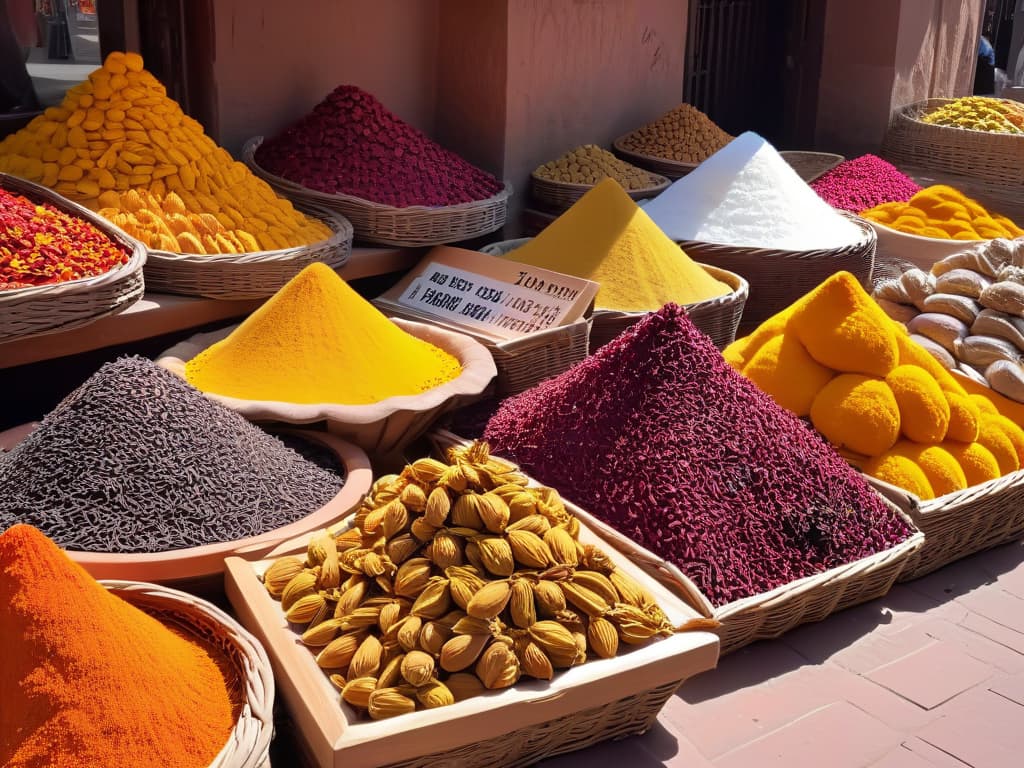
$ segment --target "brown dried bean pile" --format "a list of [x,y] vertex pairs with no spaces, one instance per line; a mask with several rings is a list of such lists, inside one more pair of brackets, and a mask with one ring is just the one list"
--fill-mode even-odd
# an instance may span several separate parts
[[311,463],[234,412],[210,400],[176,376],[141,357],[125,357],[105,365],[64,400],[10,454],[0,455],[0,531],[18,522],[33,524],[65,549],[99,552],[158,552],[244,538],[278,528],[314,512],[337,494],[345,480]]
[[570,370],[504,402],[483,434],[496,454],[511,458],[540,482],[545,483],[685,572],[717,607],[888,549],[912,535],[912,530],[818,434],[729,367],[711,341],[694,326],[680,307],[670,303]]

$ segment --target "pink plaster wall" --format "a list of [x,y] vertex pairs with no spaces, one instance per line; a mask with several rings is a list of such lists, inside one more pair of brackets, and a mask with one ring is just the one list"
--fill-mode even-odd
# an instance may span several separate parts
[[972,90],[983,6],[983,0],[902,0],[899,16],[899,41],[892,98],[893,106],[897,107],[930,97],[949,97],[965,95]]
[[220,143],[235,153],[250,136],[261,134],[269,136],[304,114],[339,84],[355,84],[375,94],[383,103],[403,119],[432,134],[435,115],[435,81],[438,35],[438,0],[305,0],[301,2],[244,2],[240,0],[216,0],[214,71]]

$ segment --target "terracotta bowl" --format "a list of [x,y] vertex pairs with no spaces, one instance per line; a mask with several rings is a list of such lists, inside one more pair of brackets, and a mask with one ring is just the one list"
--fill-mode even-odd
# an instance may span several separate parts
[[[393,322],[407,332],[452,354],[462,365],[462,373],[453,380],[418,395],[395,396],[368,405],[320,404],[299,404],[286,402],[248,400],[206,393],[208,397],[240,413],[251,421],[302,424],[325,422],[327,431],[357,445],[375,457],[394,455],[426,431],[442,413],[477,400],[497,373],[492,354],[483,344],[466,335],[426,324],[393,318]],[[196,335],[169,349],[156,362],[173,373],[185,379],[185,363],[214,343],[228,336],[238,326],[233,326],[217,331]]]
[[[319,444],[333,453],[345,468],[345,483],[336,496],[321,508],[292,523],[256,536],[183,549],[152,553],[110,553],[67,551],[68,555],[97,579],[117,579],[157,583],[204,582],[214,578],[219,579],[224,569],[224,559],[240,550],[251,552],[269,551],[283,541],[324,528],[344,518],[359,506],[372,484],[372,471],[369,459],[361,449],[333,435],[310,431],[280,430],[279,434],[292,434]],[[32,422],[0,433],[0,450],[9,451],[38,425]]]

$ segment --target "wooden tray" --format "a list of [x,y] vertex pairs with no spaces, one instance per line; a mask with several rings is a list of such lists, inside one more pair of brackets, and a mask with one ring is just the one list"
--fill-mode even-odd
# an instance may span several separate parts
[[[663,705],[685,679],[717,665],[718,641],[712,633],[692,630],[630,648],[613,659],[594,660],[558,673],[553,681],[523,681],[515,686],[441,708],[419,711],[383,721],[356,721],[354,710],[339,702],[339,694],[285,620],[278,601],[271,598],[259,578],[274,557],[306,551],[308,536],[286,542],[255,563],[235,556],[227,560],[227,594],[242,624],[255,634],[268,650],[279,688],[308,754],[320,768],[362,768],[372,766],[431,768],[442,765],[464,768],[507,768],[532,764],[545,758],[650,729]],[[615,562],[652,592],[675,625],[703,617],[703,613],[659,585],[582,524],[580,540],[601,545]],[[336,531],[351,526],[351,518]]]

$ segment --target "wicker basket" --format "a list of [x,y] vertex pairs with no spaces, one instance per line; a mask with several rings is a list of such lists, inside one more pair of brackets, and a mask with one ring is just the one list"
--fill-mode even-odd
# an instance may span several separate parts
[[[839,611],[886,595],[925,542],[925,534],[917,530],[908,539],[885,551],[815,575],[802,578],[765,593],[738,600],[715,609],[707,602],[708,611],[722,624],[717,631],[720,637],[722,656],[757,640],[776,638],[802,624],[820,621]],[[656,556],[586,512],[578,509],[577,516],[656,579],[685,599],[691,599],[694,593],[701,594],[691,580],[673,565]],[[913,526],[912,519],[895,505],[891,506]]]
[[51,204],[59,210],[89,222],[112,240],[125,246],[131,252],[128,262],[98,276],[49,285],[0,291],[0,342],[36,335],[67,330],[86,325],[102,317],[122,311],[140,299],[144,292],[143,268],[147,258],[147,251],[143,245],[97,214],[56,194],[51,190],[16,177],[0,173],[0,188],[24,196],[34,202]]
[[805,182],[810,183],[834,168],[846,159],[843,155],[831,153],[806,151],[780,151],[779,155],[790,165]]
[[126,601],[167,625],[171,625],[219,649],[228,661],[235,677],[233,681],[242,697],[241,712],[227,743],[211,764],[211,768],[258,768],[269,765],[269,748],[273,735],[273,710],[275,686],[270,662],[261,644],[236,621],[214,605],[186,593],[149,584],[131,581],[101,581],[103,586]]
[[924,500],[909,492],[873,477],[865,477],[879,492],[906,512],[925,536],[925,546],[914,556],[899,579],[905,581],[922,577],[948,564],[978,552],[1024,538],[1024,470],[1019,470],[1002,477],[934,499]]
[[[742,317],[749,292],[748,282],[738,274],[706,264],[700,264],[711,276],[729,285],[734,291],[723,296],[684,306],[695,326],[711,338],[719,349],[723,349],[734,341]],[[609,342],[644,317],[648,312],[626,312],[598,308],[593,314],[590,336],[590,352],[595,351]],[[479,250],[490,255],[503,256],[528,242],[529,237],[489,244]]]
[[[271,598],[259,579],[272,558],[306,551],[306,540],[283,545],[259,563],[231,557],[227,562],[227,594],[241,621],[263,641],[273,661],[279,687],[312,763],[321,768],[434,768],[442,765],[463,768],[508,768],[531,765],[541,760],[615,738],[643,733],[655,725],[659,711],[688,677],[714,667],[719,651],[714,636],[704,631],[684,632],[634,647],[622,646],[620,654],[612,659],[594,659],[558,673],[552,682],[523,679],[513,687],[494,691],[449,706],[406,714],[384,722],[355,721],[348,705],[339,706],[337,691],[317,666],[309,649],[296,642],[296,632],[284,620],[279,603]],[[601,546],[615,563],[650,591],[676,627],[707,615],[648,577],[630,561],[581,524],[580,540]]]
[[[583,509],[564,500],[568,509],[587,527],[610,544],[651,577],[671,590],[685,602],[722,623],[717,632],[720,638],[722,656],[760,639],[773,639],[802,624],[819,621],[838,611],[886,595],[925,540],[925,535],[917,530],[906,540],[887,550],[849,564],[791,582],[766,593],[752,596],[715,608],[689,577],[673,565],[655,555]],[[439,430],[431,434],[431,441],[440,448],[468,442],[450,432]],[[889,504],[913,528],[912,519],[896,505]]]
[[356,237],[363,242],[412,247],[443,244],[467,240],[498,230],[505,224],[509,197],[512,193],[511,185],[506,183],[503,190],[485,200],[437,208],[418,206],[395,208],[349,195],[323,193],[302,186],[271,173],[259,166],[255,159],[255,152],[264,140],[261,135],[249,140],[243,149],[243,160],[253,172],[282,194],[295,202],[318,205],[343,214],[352,224]]
[[1024,193],[1024,177],[1020,170],[1024,165],[1024,135],[998,133],[930,124],[921,121],[921,117],[953,100],[942,98],[934,98],[908,105],[896,111],[891,120],[882,148],[883,156],[901,167],[910,166],[947,172],[981,180],[994,191],[1001,191],[1019,199]]
[[633,151],[625,148],[624,143],[629,133],[616,139],[613,143],[613,148],[620,157],[639,167],[672,180],[676,180],[693,171],[699,163],[685,163]]
[[[560,182],[542,178],[533,173],[531,177],[531,189],[533,197],[539,202],[556,211],[563,211],[569,208],[595,185]],[[625,190],[632,199],[637,201],[655,197],[667,188],[671,183],[669,179],[664,176],[654,173],[649,173],[649,185],[641,189]]]
[[322,221],[331,229],[331,237],[319,243],[287,249],[239,254],[181,254],[151,249],[145,271],[148,287],[162,292],[229,300],[263,298],[273,294],[305,267],[314,262],[322,262],[335,269],[345,266],[351,255],[353,228],[349,221],[338,213],[319,206],[299,203],[295,207]]
[[788,306],[837,272],[846,270],[851,273],[870,291],[876,249],[876,235],[874,229],[864,220],[844,212],[838,212],[856,224],[862,236],[853,244],[839,248],[799,251],[748,247],[683,240],[679,245],[695,260],[733,272],[746,278],[750,286],[750,296],[744,309],[744,323],[760,323]]

